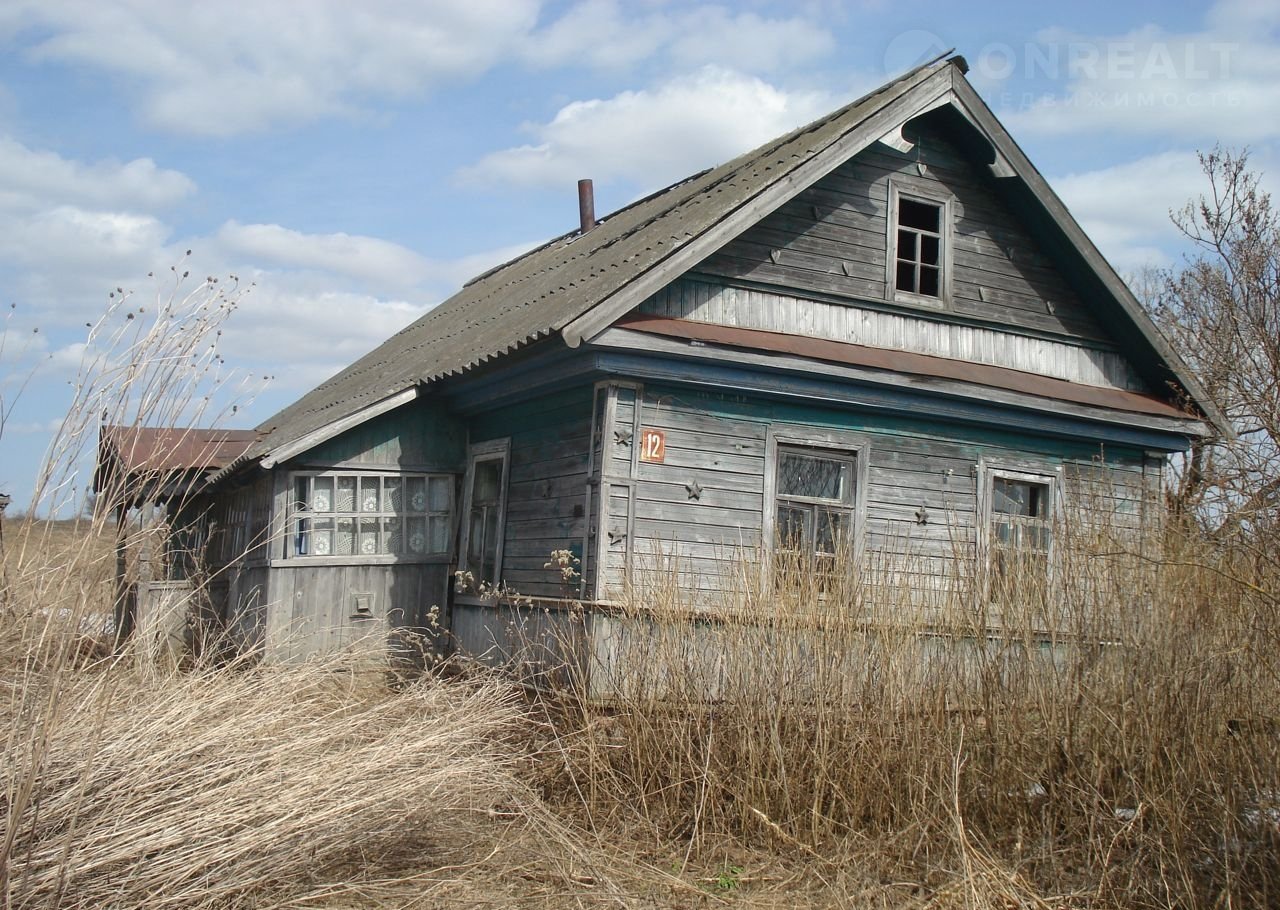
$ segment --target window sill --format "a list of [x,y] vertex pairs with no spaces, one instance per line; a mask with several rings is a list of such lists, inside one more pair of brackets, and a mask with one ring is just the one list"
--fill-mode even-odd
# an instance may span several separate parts
[[272,559],[269,563],[271,568],[293,568],[359,565],[364,566],[422,565],[445,564],[451,562],[448,554],[433,555],[413,557],[390,555],[364,556],[360,555],[316,556],[299,556]]
[[935,312],[943,312],[950,311],[952,307],[948,297],[934,297],[903,291],[894,291],[892,295],[887,298],[886,302],[892,304],[920,310],[927,310]]

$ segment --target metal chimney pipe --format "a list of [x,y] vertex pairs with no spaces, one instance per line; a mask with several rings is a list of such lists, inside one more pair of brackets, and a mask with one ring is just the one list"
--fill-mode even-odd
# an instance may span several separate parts
[[585,234],[596,225],[594,207],[593,183],[591,179],[582,179],[577,182],[581,232]]

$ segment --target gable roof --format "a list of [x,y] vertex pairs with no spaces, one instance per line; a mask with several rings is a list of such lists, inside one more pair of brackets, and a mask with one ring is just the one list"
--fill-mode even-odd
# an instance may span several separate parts
[[257,427],[260,438],[236,465],[255,458],[276,462],[286,450],[290,454],[413,397],[424,384],[462,372],[558,333],[572,347],[597,334],[675,277],[878,139],[891,140],[903,124],[924,112],[951,104],[992,146],[995,174],[1019,179],[1118,304],[1135,337],[1158,357],[1170,377],[1213,422],[1222,423],[1220,415],[1126,287],[963,77],[964,59],[955,57],[924,64],[827,116],[715,168],[690,177],[601,219],[591,231],[568,233],[473,280],[451,298]]

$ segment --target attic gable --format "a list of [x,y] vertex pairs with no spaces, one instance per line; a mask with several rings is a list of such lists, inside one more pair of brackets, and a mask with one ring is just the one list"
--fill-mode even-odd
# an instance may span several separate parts
[[[1071,278],[1039,299],[1005,291],[997,282],[972,283],[959,300],[961,315],[1000,323],[1012,315],[1012,324],[1037,330],[1062,331],[1071,320],[1071,331],[1100,344],[1125,351],[1143,380],[1140,385],[1153,394],[1197,408],[1218,432],[1226,432],[1229,424],[1132,294],[965,79],[961,68],[948,66],[946,88],[903,119],[888,125],[871,117],[783,180],[766,188],[752,204],[732,213],[701,237],[695,238],[649,273],[623,287],[565,328],[564,337],[571,345],[602,332],[677,277],[697,270],[736,241],[750,243],[749,233],[761,226],[767,231],[770,218],[804,196],[845,166],[860,165],[863,155],[918,151],[919,132],[912,120],[943,130],[962,152],[954,159],[982,171],[999,204],[1017,211],[1026,237],[1014,244],[1004,235],[984,238],[1006,248],[1007,258],[1019,244],[1049,258],[1059,275]],[[875,275],[863,275],[865,295],[877,299]],[[765,244],[775,266],[790,252]],[[856,263],[847,267],[844,278],[858,279]],[[980,237],[981,231],[962,231],[966,243]],[[1004,311],[996,318],[978,311],[994,309]]]
[[[1111,337],[1104,322],[998,193],[989,170],[974,162],[950,140],[945,129],[928,114],[906,127],[913,144],[904,152],[876,142],[696,265],[693,270],[641,304],[638,313],[815,338],[989,365],[1097,387],[1164,395],[1168,391],[1145,381]],[[892,271],[891,197],[895,187],[930,199],[947,200],[949,216],[946,298],[925,302],[897,298]]]
[[[1038,241],[994,190],[991,178],[967,160],[941,129],[922,118],[907,129],[915,142],[907,153],[876,142],[694,267],[700,273],[800,289],[850,300],[933,313],[1044,335],[1106,343],[1107,331]],[[890,186],[950,202],[952,264],[950,299],[926,310],[894,299],[886,269]]]

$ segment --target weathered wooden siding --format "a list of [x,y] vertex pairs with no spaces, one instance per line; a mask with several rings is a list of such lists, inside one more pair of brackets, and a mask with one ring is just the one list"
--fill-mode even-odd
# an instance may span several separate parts
[[[905,131],[919,143],[911,152],[901,153],[877,143],[766,218],[700,264],[695,271],[706,278],[783,290],[784,296],[760,312],[749,312],[765,301],[744,296],[734,300],[744,311],[728,318],[736,324],[980,361],[1039,372],[1074,381],[1132,387],[1138,380],[1115,350],[1105,327],[998,194],[987,171],[972,164],[932,126],[916,124]],[[894,301],[886,282],[890,179],[907,191],[952,200],[952,296],[949,310],[922,309]],[[648,306],[684,318],[726,319],[714,312],[715,300],[675,301],[661,294]]]
[[535,674],[548,671],[563,674],[568,671],[581,680],[589,661],[584,612],[524,605],[517,602],[457,602],[454,607],[451,631],[460,651],[470,659],[488,666],[501,667],[512,672]]
[[813,337],[880,348],[912,352],[1015,369],[1094,386],[1140,391],[1147,388],[1122,353],[1065,340],[1010,333],[996,328],[959,323],[907,313],[886,311],[844,302],[817,300],[777,291],[734,286],[710,277],[680,279],[642,303],[641,312],[695,321]]
[[509,437],[511,441],[502,573],[502,579],[510,589],[524,595],[554,597],[577,593],[577,586],[565,587],[556,571],[545,567],[552,550],[570,550],[581,556],[586,525],[585,518],[589,440],[591,424],[592,388],[587,386],[479,414],[471,421],[471,443]]
[[458,417],[448,412],[441,403],[426,398],[372,419],[300,455],[291,465],[298,467],[348,468],[377,468],[396,467],[406,470],[461,473],[465,463],[466,426]]
[[243,636],[265,645],[268,660],[290,660],[349,647],[360,641],[383,642],[392,630],[405,627],[427,630],[432,607],[439,608],[439,622],[448,624],[450,556],[425,561],[379,557],[296,558],[290,554],[289,504],[293,497],[292,472],[299,470],[338,470],[389,473],[400,471],[444,473],[460,477],[466,465],[466,426],[436,401],[418,401],[364,423],[274,469],[263,482],[271,494],[271,547],[260,554],[272,559],[261,567],[262,578],[246,575],[257,586],[250,590],[234,580],[229,600],[233,603],[256,590],[253,606],[237,623],[244,628]]
[[[446,610],[449,578],[447,563],[312,565],[299,561],[297,565],[282,565],[272,568],[270,616],[270,627],[267,634],[269,654],[272,660],[288,660],[337,651],[360,643],[381,644],[392,629],[427,627],[432,606]],[[367,607],[368,613],[359,612],[357,607]]]
[[229,568],[225,574],[225,586],[214,582],[212,589],[223,593],[222,615],[229,641],[239,651],[255,651],[263,646],[267,620],[267,586],[269,582],[269,570],[265,564],[256,563],[251,565],[238,564]]
[[[646,386],[638,393],[622,387],[606,444],[613,449],[602,483],[610,493],[600,532],[609,542],[607,568],[597,590],[602,599],[618,598],[627,578],[653,585],[652,568],[684,590],[714,592],[728,574],[755,558],[767,520],[766,479],[774,466],[767,461],[769,432],[802,438],[809,430],[850,432],[864,441],[858,457],[865,461],[865,486],[858,493],[862,521],[864,558],[906,573],[920,585],[942,585],[973,558],[978,537],[979,465],[1031,470],[1063,478],[1066,502],[1084,503],[1114,511],[1136,528],[1145,519],[1136,489],[1153,482],[1142,453],[1110,450],[1105,455],[1088,444],[972,428],[932,425],[923,421],[662,386]],[[635,460],[630,439],[646,426],[666,433],[666,460],[661,464]]]

